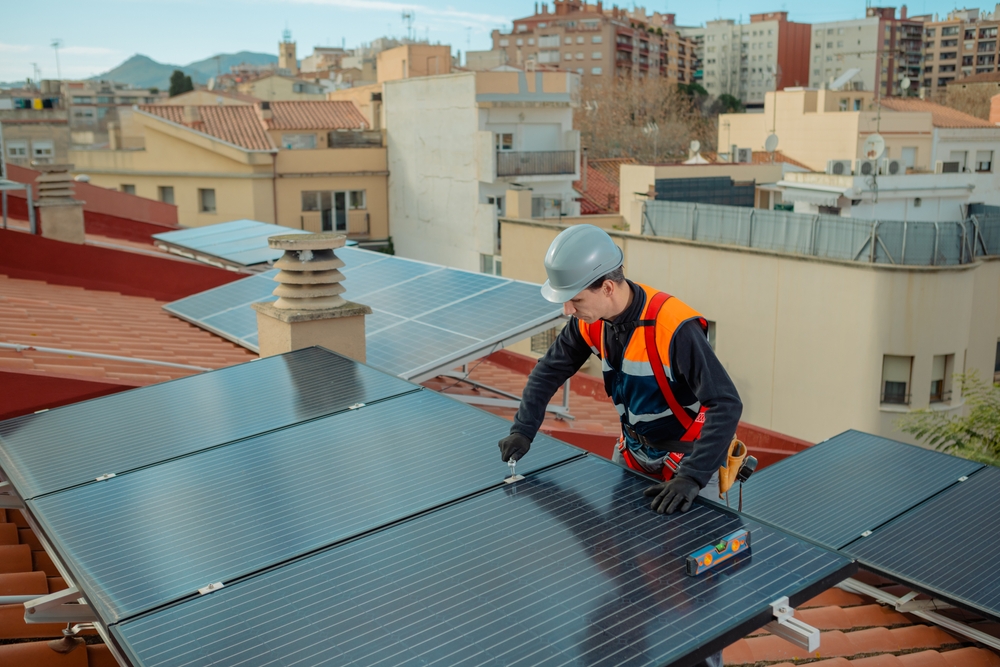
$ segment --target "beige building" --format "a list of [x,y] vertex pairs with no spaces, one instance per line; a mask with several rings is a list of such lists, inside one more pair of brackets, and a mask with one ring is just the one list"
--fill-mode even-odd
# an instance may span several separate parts
[[362,114],[349,102],[263,102],[257,105],[187,106],[151,105],[137,108],[122,129],[122,149],[73,151],[70,156],[77,173],[87,174],[94,184],[176,204],[180,224],[191,227],[246,218],[314,231],[346,231],[351,239],[378,241],[388,237],[386,152],[379,133],[370,131]]
[[7,163],[28,167],[31,162],[48,163],[66,163],[71,145],[71,134],[68,113],[64,100],[59,93],[59,83],[55,81],[43,81],[42,86],[37,88],[11,89],[0,91],[0,137],[4,152],[3,156]]
[[254,97],[261,100],[274,101],[291,101],[322,100],[326,99],[326,89],[317,82],[271,72],[238,84],[236,88],[237,92]]
[[744,147],[763,151],[766,137],[772,133],[778,135],[780,151],[816,171],[825,171],[830,160],[849,160],[853,168],[854,161],[863,157],[864,140],[877,132],[884,138],[886,148],[882,158],[899,158],[908,169],[934,172],[940,162],[960,161],[960,171],[978,171],[980,163],[990,163],[989,171],[993,171],[991,159],[979,159],[980,152],[1000,153],[1000,128],[986,121],[934,103],[912,98],[884,98],[876,106],[872,92],[796,89],[767,94],[763,114],[721,114],[719,124],[719,145]]
[[923,77],[921,83],[921,96],[930,99],[943,98],[950,83],[961,77],[998,71],[998,29],[1000,25],[1000,18],[994,14],[981,14],[979,9],[955,9],[942,21],[928,21],[924,25]]
[[252,105],[262,101],[255,97],[231,91],[215,90],[210,90],[203,88],[199,88],[178,95],[160,100],[157,104],[162,104],[175,106],[244,105]]
[[684,83],[693,81],[695,67],[693,42],[681,36],[674,24],[674,14],[647,14],[644,8],[629,11],[615,7],[606,9],[601,1],[590,5],[580,0],[555,0],[553,10],[549,11],[548,3],[542,3],[541,11],[531,16],[514,20],[511,33],[492,31],[493,50],[505,53],[504,64],[521,68],[529,66],[574,72],[580,75],[584,86],[600,83],[610,84],[617,76],[662,77],[673,82]]
[[[897,266],[833,260],[715,244],[610,232],[624,252],[626,273],[631,279],[671,292],[710,319],[715,349],[739,390],[744,403],[743,421],[814,442],[851,428],[912,442],[896,428],[897,419],[911,410],[926,408],[959,415],[965,405],[951,379],[954,373],[977,369],[981,378],[992,378],[1000,339],[1000,257],[991,257],[956,266]],[[537,283],[545,280],[543,261],[546,248],[563,227],[552,222],[502,220],[504,275]]]
[[68,110],[73,143],[80,146],[104,147],[109,143],[109,135],[114,123],[120,123],[120,116],[135,105],[156,103],[167,98],[168,93],[153,88],[147,89],[136,89],[125,85],[107,81],[72,81],[62,83],[62,93]]

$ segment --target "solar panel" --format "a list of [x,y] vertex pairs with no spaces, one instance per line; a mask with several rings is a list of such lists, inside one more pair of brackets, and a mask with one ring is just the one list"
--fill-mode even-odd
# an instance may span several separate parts
[[982,468],[981,464],[857,431],[848,431],[785,459],[755,474],[744,488],[744,511],[754,517],[828,547],[838,549],[922,502],[956,482],[960,478]]
[[275,261],[283,254],[282,250],[271,249],[267,241],[268,237],[280,234],[304,234],[309,232],[283,226],[249,220],[238,220],[229,222],[152,235],[158,245],[172,252],[210,263],[243,267]]
[[0,422],[0,464],[23,499],[31,498],[90,481],[110,473],[117,474],[264,432],[347,409],[351,404],[371,402],[415,390],[413,385],[317,347],[149,386]]
[[985,467],[968,478],[877,530],[870,536],[859,539],[843,549],[865,566],[945,600],[1000,620],[1000,579],[995,575],[1000,569],[1000,552],[993,546],[1000,527],[1000,468]]
[[[110,623],[189,595],[212,582],[225,582],[500,483],[509,470],[500,458],[496,442],[509,433],[510,422],[428,390],[419,391],[276,431],[30,501],[30,509],[84,590],[101,592],[92,599],[102,618]],[[539,436],[518,472],[528,472],[582,455],[581,451],[546,436]]]
[[[590,455],[533,475],[513,486],[498,487],[183,602],[119,623],[112,631],[135,664],[143,667],[323,664],[389,665],[649,665],[690,664],[766,623],[772,617],[770,603],[785,595],[797,604],[854,571],[849,560],[705,503],[688,512],[668,517],[651,512],[641,491],[649,481]],[[753,552],[698,578],[685,575],[684,556],[714,537],[744,526],[752,530]]]
[[[542,298],[536,285],[419,262],[355,248],[343,248],[335,251],[345,262],[345,297],[369,305],[374,312],[366,317],[367,361],[374,367],[417,382],[469,360],[490,354],[504,342],[516,341],[555,324],[562,315],[561,307]],[[252,302],[273,300],[275,269],[167,304],[164,310],[254,351],[258,351],[256,313],[251,307]]]

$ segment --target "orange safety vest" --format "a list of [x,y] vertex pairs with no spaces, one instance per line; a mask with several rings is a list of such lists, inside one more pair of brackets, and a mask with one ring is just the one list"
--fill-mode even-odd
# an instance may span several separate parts
[[[675,420],[683,432],[679,441],[693,441],[699,436],[707,408],[702,407],[697,401],[683,406],[675,396],[673,375],[669,366],[669,352],[674,335],[681,325],[696,318],[705,330],[708,324],[702,316],[684,303],[668,294],[643,285],[636,284],[646,296],[642,317],[635,327],[643,330],[643,335],[631,335],[624,351],[621,370],[612,368],[606,359],[604,342],[605,328],[603,319],[589,325],[579,320],[581,336],[601,360],[606,389],[615,404],[623,424],[639,434],[661,426],[664,420]],[[666,465],[675,469],[682,455],[672,455]],[[632,468],[627,448],[619,446]]]

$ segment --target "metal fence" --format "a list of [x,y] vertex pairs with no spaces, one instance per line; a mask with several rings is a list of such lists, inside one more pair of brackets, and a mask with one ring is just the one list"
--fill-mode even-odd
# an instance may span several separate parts
[[822,214],[813,215],[751,208],[665,201],[648,201],[644,203],[642,233],[648,235],[738,246],[841,260],[898,265],[955,265],[969,263],[979,256],[1000,255],[1000,215],[973,215],[961,222],[910,222],[890,220],[862,220]]
[[531,151],[525,152],[497,151],[497,176],[517,176],[563,174],[574,174],[576,165],[576,152],[572,150],[563,150],[559,151]]

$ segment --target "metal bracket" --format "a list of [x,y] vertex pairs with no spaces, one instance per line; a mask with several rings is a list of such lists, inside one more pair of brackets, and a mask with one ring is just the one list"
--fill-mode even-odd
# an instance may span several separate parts
[[820,641],[820,631],[793,616],[794,610],[791,606],[787,597],[783,597],[771,603],[772,610],[775,620],[765,626],[770,633],[783,638],[811,653],[819,649]]
[[0,509],[24,509],[25,506],[23,501],[17,494],[10,482],[0,482]]
[[25,609],[24,619],[26,623],[32,624],[41,623],[86,623],[97,622],[98,618],[91,607],[82,599],[82,595],[77,587],[73,586],[64,590],[34,599],[24,603]]
[[895,610],[902,613],[921,611],[931,611],[954,608],[950,603],[934,599],[926,600],[918,600],[914,599],[920,594],[918,592],[912,591],[898,599],[894,606]]

